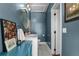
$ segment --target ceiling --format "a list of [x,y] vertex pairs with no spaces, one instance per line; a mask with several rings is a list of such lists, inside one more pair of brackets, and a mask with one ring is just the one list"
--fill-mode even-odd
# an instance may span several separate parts
[[46,12],[47,8],[48,8],[49,3],[30,3],[31,12]]

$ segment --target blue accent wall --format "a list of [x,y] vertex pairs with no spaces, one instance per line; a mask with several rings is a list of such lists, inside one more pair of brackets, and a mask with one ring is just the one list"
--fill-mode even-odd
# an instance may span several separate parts
[[53,3],[50,3],[46,12],[46,42],[47,42],[49,47],[51,48],[51,9],[53,5]]
[[63,3],[62,8],[63,16],[62,14],[63,20],[62,24],[63,22],[63,27],[67,28],[67,33],[63,33],[62,38],[62,54],[65,56],[79,56],[79,18],[76,19],[78,20],[74,19],[75,20],[77,21],[72,21],[67,23],[64,22],[64,5]]
[[[16,22],[17,28],[23,27],[22,26],[19,18],[19,14],[17,8],[17,4],[11,3],[0,3],[0,18],[8,20],[15,22]],[[2,42],[1,31],[0,29],[0,53],[2,50]],[[1,30],[1,25],[0,24],[0,28]]]
[[[44,41],[48,43],[49,47],[51,46],[50,41],[51,43],[51,8],[53,5],[53,3],[50,3],[46,12],[31,12],[31,18],[32,28],[31,29],[33,30],[30,30],[34,33],[37,33],[40,40],[41,38],[41,41]],[[43,37],[43,35],[44,35],[44,36]]]
[[31,12],[31,18],[32,28],[31,29],[32,33],[34,33],[38,34],[38,38],[42,41],[45,41],[45,37],[46,33],[45,34],[46,28],[46,23],[45,25],[46,21],[46,18],[45,20],[46,16],[46,13],[44,12]]

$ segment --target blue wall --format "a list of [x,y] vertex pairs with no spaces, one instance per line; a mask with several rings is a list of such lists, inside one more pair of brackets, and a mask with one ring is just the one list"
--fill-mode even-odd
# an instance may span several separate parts
[[47,35],[45,34],[46,28],[45,30],[46,27],[45,22],[46,24],[45,20],[46,22],[45,16],[46,18],[46,13],[44,12],[31,12],[31,18],[32,28],[31,29],[32,33],[37,33],[40,40],[41,38],[41,41],[45,41],[45,36],[42,35]]
[[[17,11],[17,5],[15,4],[10,3],[12,4],[8,3],[10,4],[7,3],[1,3],[0,6],[0,18],[8,20],[15,22],[16,22],[17,28],[21,27],[21,23],[19,19],[19,13]],[[0,31],[0,53],[2,50],[2,42],[1,39],[2,41],[1,34],[1,30]],[[1,28],[1,24],[0,27]]]
[[[62,5],[63,9],[62,7],[63,16],[62,14],[63,20],[63,27],[66,27],[67,29],[67,33],[63,33],[62,38],[62,54],[65,56],[79,56],[79,19],[78,17],[76,21],[72,21],[67,23],[64,22],[64,5]],[[75,19],[74,18],[74,20],[75,20]]]
[[0,6],[0,18],[1,18],[15,22],[16,22],[16,23],[18,27],[21,23],[19,17],[20,19],[19,15],[19,11],[18,13],[17,6],[19,4],[11,3],[1,3]]
[[51,48],[51,9],[53,5],[53,3],[50,3],[47,10],[46,15],[46,42],[47,42],[49,47]]
[[[0,31],[0,51],[1,53],[3,48],[2,47],[2,39],[1,34],[1,30]],[[1,26],[0,24],[0,30],[1,28]]]
[[[32,26],[32,30],[31,31],[38,34],[39,38],[42,40],[40,41],[45,41],[49,43],[50,44],[48,44],[50,48],[51,35],[51,21],[50,23],[51,19],[51,8],[53,5],[53,3],[50,3],[46,12],[31,12],[31,18]],[[44,33],[44,37],[43,35]]]

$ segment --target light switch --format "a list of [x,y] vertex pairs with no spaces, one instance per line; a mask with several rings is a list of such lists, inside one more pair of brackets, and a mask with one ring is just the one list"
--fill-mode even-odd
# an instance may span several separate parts
[[63,28],[63,33],[67,33],[67,28]]

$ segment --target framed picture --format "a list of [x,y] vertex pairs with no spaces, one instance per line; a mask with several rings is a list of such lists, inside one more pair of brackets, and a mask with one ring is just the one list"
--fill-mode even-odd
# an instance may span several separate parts
[[17,36],[16,31],[16,24],[13,22],[7,20],[3,20],[3,22],[4,34],[5,41],[13,38],[16,38],[16,34]]
[[7,51],[9,51],[13,49],[15,47],[16,47],[17,36],[16,29],[16,23],[6,20],[3,20],[3,26],[4,32],[3,30],[4,36],[4,40]]
[[6,52],[10,51],[11,50],[15,47],[16,47],[17,39],[17,32],[16,23],[8,20],[2,19],[0,19],[1,23],[1,27],[2,37],[2,41],[3,45],[2,43],[3,47],[3,51]]
[[65,14],[64,12],[65,16],[65,22],[67,22],[77,20],[76,18],[79,18],[79,3],[66,3],[64,4],[64,8]]

